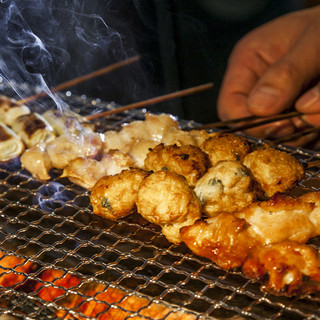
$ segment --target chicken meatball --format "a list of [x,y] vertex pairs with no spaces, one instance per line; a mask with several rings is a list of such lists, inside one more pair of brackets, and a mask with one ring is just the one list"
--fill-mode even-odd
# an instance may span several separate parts
[[223,160],[233,160],[242,161],[245,156],[251,151],[251,144],[246,138],[242,136],[238,136],[233,134],[222,133],[213,136],[209,138],[202,144],[201,149],[205,151],[208,155],[212,166]]
[[201,204],[194,192],[189,186],[185,178],[177,173],[165,170],[161,170],[151,174],[146,178],[144,179],[138,192],[137,203],[137,211],[147,220],[162,227],[162,232],[169,241],[177,244],[181,242],[180,229],[184,226],[192,225],[197,220],[201,217]]
[[303,178],[304,172],[304,168],[295,157],[283,151],[280,151],[270,147],[266,146],[254,151],[245,156],[243,163],[249,170],[253,178],[257,183],[259,188],[269,197],[272,197],[276,192],[284,193],[291,189]]
[[253,182],[247,172],[247,170],[239,161],[220,161],[215,167],[209,168],[208,172],[198,180],[195,186],[195,191],[203,206],[203,211],[210,217],[211,217],[220,212],[235,212],[247,206],[255,200],[255,194],[253,190]]
[[148,174],[147,172],[141,169],[133,169],[129,170],[123,170],[120,174],[105,176],[98,180],[91,191],[90,200],[94,213],[108,219],[115,220],[133,213],[136,209],[136,201],[139,187],[141,183]]
[[207,170],[209,166],[209,160],[206,154],[199,148],[195,146],[189,145],[180,146],[174,145],[165,146],[161,143],[151,150],[147,155],[145,161],[145,169],[148,170],[157,171],[165,168],[166,169],[175,172],[184,176],[190,186],[194,187],[196,182]]

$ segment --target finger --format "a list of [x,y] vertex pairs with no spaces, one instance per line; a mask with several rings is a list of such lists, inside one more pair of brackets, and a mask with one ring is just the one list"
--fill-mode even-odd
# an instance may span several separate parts
[[264,73],[268,66],[264,60],[260,59],[260,56],[256,55],[255,51],[246,45],[246,41],[241,41],[235,48],[230,57],[228,65],[219,94],[218,101],[218,114],[221,120],[225,120],[244,117],[254,114],[248,109],[247,101],[249,94],[262,74]]
[[318,84],[304,93],[296,102],[295,106],[298,111],[304,113],[313,113],[320,112],[320,93],[319,86],[319,82]]
[[[271,115],[281,112],[292,105],[295,99],[306,85],[318,75],[319,71],[319,60],[318,58],[319,44],[316,44],[318,38],[314,30],[307,29],[300,37],[290,51],[269,68],[257,83],[248,99],[249,110],[256,114]],[[309,44],[315,44],[312,46]]]
[[294,133],[296,129],[292,122],[289,120],[280,120],[282,121],[277,121],[266,125],[260,126],[246,130],[246,134],[252,136],[259,138],[270,139],[276,139],[285,137]]

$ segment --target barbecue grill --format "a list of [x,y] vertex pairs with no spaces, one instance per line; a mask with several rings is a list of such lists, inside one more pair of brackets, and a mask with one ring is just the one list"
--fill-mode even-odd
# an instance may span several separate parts
[[[101,284],[108,288],[119,290],[123,293],[122,300],[108,303],[108,309],[118,309],[126,312],[126,318],[152,319],[143,312],[150,304],[163,305],[169,312],[159,319],[169,319],[170,315],[179,312],[193,319],[320,319],[320,293],[292,298],[275,296],[261,290],[261,283],[246,278],[242,273],[235,271],[223,271],[208,260],[194,255],[183,244],[178,246],[170,244],[161,233],[159,227],[151,224],[135,214],[117,221],[107,220],[93,214],[89,201],[89,192],[66,179],[60,177],[61,170],[50,170],[51,179],[44,183],[36,180],[25,170],[21,168],[19,160],[0,165],[0,248],[8,255],[13,255],[35,263],[39,269],[29,274],[18,289],[12,287],[0,289],[0,319],[56,319],[57,311],[63,311],[67,319],[93,319],[78,312],[76,306],[71,310],[60,305],[58,301],[44,301],[34,292],[28,290],[28,285],[34,281],[42,282],[44,287],[59,287],[39,279],[39,275],[43,270],[56,269],[77,276],[82,280],[78,285],[67,291],[67,294],[78,293],[82,287],[90,283]],[[101,110],[112,109],[115,105],[66,92],[62,97],[75,111],[87,115]],[[100,120],[97,126],[104,130],[119,128],[122,123],[144,119],[144,110],[132,110]],[[293,191],[295,195],[320,189],[319,168],[307,169],[306,177]],[[320,159],[320,155],[311,151],[283,146],[277,146],[281,150],[287,151],[305,163]],[[148,302],[138,310],[122,310],[121,301],[133,296],[143,299]],[[43,107],[52,108],[50,99],[43,99],[41,103],[34,103],[33,110],[42,113]],[[15,94],[4,85],[1,92],[11,97]],[[196,126],[194,122],[180,121],[183,128]],[[22,274],[12,269],[8,268],[5,273]],[[82,298],[90,300],[99,298],[85,295]],[[318,240],[313,238],[313,245],[318,246]],[[260,139],[252,142],[261,143]]]

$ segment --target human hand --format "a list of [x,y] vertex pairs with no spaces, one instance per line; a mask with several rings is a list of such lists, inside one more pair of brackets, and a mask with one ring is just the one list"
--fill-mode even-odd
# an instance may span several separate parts
[[[297,110],[306,114],[299,118],[284,120],[252,129],[247,132],[251,135],[266,138],[279,138],[290,134],[307,126],[314,125],[320,125],[320,95],[319,91],[320,67],[320,5],[313,8],[299,11],[278,18],[254,30],[241,39],[235,47],[230,57],[228,66],[218,99],[218,113],[221,120],[239,118],[250,115],[265,116],[273,115],[286,111],[294,105]],[[295,145],[301,145],[309,141],[313,137],[308,136],[295,142]]]

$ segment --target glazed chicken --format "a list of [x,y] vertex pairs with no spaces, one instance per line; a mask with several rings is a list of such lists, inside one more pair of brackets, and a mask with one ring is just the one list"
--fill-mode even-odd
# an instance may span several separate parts
[[206,172],[209,166],[209,161],[207,156],[200,148],[190,145],[178,146],[176,145],[164,146],[164,144],[159,144],[148,153],[144,162],[145,168],[147,170],[157,171],[165,168],[170,171],[183,175],[186,179],[190,186],[195,186],[196,181]]
[[300,243],[304,243],[309,239],[319,234],[320,230],[312,221],[311,215],[316,206],[312,203],[305,202],[300,198],[293,198],[289,196],[281,194],[276,194],[274,197],[267,201],[255,202],[234,214],[239,218],[245,219],[248,224],[248,232],[263,244],[269,244],[289,240],[295,241]]
[[247,257],[252,248],[260,244],[257,240],[251,236],[247,229],[248,224],[244,219],[240,219],[229,213],[221,213],[214,217],[204,221],[200,220],[194,224],[181,229],[181,238],[188,248],[197,255],[205,257],[209,259],[225,270],[240,267]]
[[185,178],[177,173],[166,170],[161,170],[151,174],[143,180],[143,181],[138,192],[137,203],[137,210],[144,218],[150,222],[161,226],[162,232],[169,241],[176,244],[181,243],[180,229],[184,226],[191,225],[201,217],[201,204],[194,192],[189,186]]
[[288,295],[299,294],[316,291],[320,289],[320,261],[318,252],[313,248],[309,246],[290,241],[285,241],[279,243],[261,247],[254,248],[244,263],[242,269],[243,273],[252,278],[263,280],[267,278],[267,283],[264,289],[275,294],[283,293]]
[[203,206],[203,210],[206,215],[210,217],[222,212],[235,212],[247,206],[255,200],[255,194],[253,188],[253,182],[248,174],[247,169],[238,161],[230,160],[228,161],[221,161],[213,167],[209,168],[207,172],[197,181],[194,189]]
[[269,197],[273,196],[277,192],[285,193],[294,187],[304,176],[304,169],[297,159],[288,153],[266,146],[254,151],[245,156],[243,163],[248,169],[253,178],[257,183],[259,188]]
[[216,165],[219,161],[224,160],[234,160],[242,162],[245,156],[250,152],[252,148],[251,144],[245,137],[232,134],[217,134],[210,137],[202,144],[201,149],[205,151],[208,155],[212,166]]
[[105,176],[98,180],[98,181],[94,186],[91,192],[90,198],[90,202],[93,208],[94,213],[108,219],[115,220],[133,213],[136,209],[136,203],[139,189],[141,184],[148,174],[147,172],[141,169],[132,169],[130,170],[124,170],[120,173],[115,175]]

